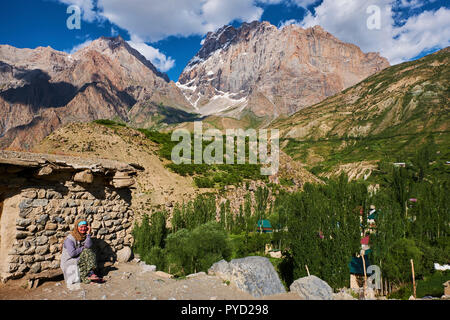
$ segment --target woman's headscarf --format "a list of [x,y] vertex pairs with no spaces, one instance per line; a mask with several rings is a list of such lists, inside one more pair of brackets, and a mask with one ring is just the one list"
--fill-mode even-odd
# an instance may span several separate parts
[[74,238],[78,241],[84,241],[86,238],[86,234],[81,234],[78,230],[78,224],[83,221],[85,221],[87,225],[87,221],[84,219],[77,219],[74,224],[74,227],[71,233]]

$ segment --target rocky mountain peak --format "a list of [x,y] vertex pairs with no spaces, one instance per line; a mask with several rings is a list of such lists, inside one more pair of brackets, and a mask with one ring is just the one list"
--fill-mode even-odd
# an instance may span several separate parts
[[107,37],[103,36],[98,39],[100,41],[107,43],[111,50],[113,50],[119,47],[126,47],[127,43],[119,34],[118,36],[114,37]]
[[259,29],[263,30],[268,27],[272,27],[276,29],[276,27],[265,21],[261,22],[257,21],[254,21],[250,23],[244,22],[240,27],[236,28],[230,25],[225,25],[214,32],[208,32],[201,48],[194,58],[193,58],[186,67],[191,67],[203,60],[208,58],[211,54],[220,49],[226,50],[230,45],[237,43],[243,40],[248,40],[251,31]]
[[160,72],[147,59],[120,37],[103,37],[93,41],[85,47],[72,54],[57,51],[50,48],[23,49],[0,45],[0,148],[28,149],[48,134],[62,125],[71,122],[116,118],[126,121],[131,121],[145,109],[153,105],[164,105],[174,109],[193,110],[182,93],[166,74]]
[[266,117],[273,119],[281,115],[288,115],[305,107],[314,104],[355,84],[368,76],[389,66],[388,61],[376,53],[364,53],[355,45],[341,41],[319,26],[305,29],[297,25],[290,25],[279,29],[267,22],[244,23],[238,28],[231,26],[223,26],[216,31],[208,33],[200,50],[188,64],[179,77],[178,84],[195,109],[205,115],[217,114],[239,118],[244,111],[250,111],[258,117]]
[[115,37],[107,37],[103,36],[93,42],[81,50],[80,51],[96,50],[101,53],[116,59],[121,56],[129,54],[135,58],[159,77],[161,77],[166,83],[171,82],[167,74],[159,71],[152,63],[145,58],[142,54],[132,47],[119,35]]

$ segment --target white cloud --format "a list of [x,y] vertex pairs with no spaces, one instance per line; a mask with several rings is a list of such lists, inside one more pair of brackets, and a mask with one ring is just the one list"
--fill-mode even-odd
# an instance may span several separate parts
[[287,0],[257,0],[257,3],[260,4],[264,4],[271,5],[278,4]]
[[408,60],[418,55],[422,52],[436,48],[443,48],[450,45],[450,9],[441,8],[434,12],[426,11],[417,16],[410,17],[403,26],[395,29],[396,39],[392,39],[387,47],[383,51],[387,56],[392,58],[393,62],[400,62]]
[[175,61],[171,57],[167,57],[157,49],[148,45],[140,40],[137,36],[133,36],[131,41],[127,41],[129,45],[138,51],[158,69],[163,72],[170,70],[175,65]]
[[[449,46],[450,35],[450,10],[445,8],[434,11],[426,11],[396,22],[393,9],[414,10],[422,6],[427,2],[416,0],[374,0],[369,2],[361,0],[324,0],[314,7],[314,13],[308,12],[302,21],[292,20],[281,22],[279,28],[292,23],[305,27],[319,25],[343,41],[356,44],[365,52],[372,51],[379,52],[393,64],[408,60],[427,50]],[[264,10],[260,6],[270,4],[294,5],[309,8],[320,1],[315,0],[165,0],[56,0],[63,3],[79,5],[83,12],[83,19],[90,21],[107,19],[116,26],[128,31],[132,35],[141,39],[135,43],[154,42],[172,36],[203,35],[235,20],[248,22],[260,19]],[[380,29],[369,29],[366,22],[370,15],[366,10],[370,4],[380,7]],[[147,48],[150,57],[160,62],[154,64],[164,69],[168,68],[173,61],[170,57],[165,59],[163,54]],[[429,4],[437,0],[429,0]],[[142,46],[142,51],[147,47]]]
[[421,7],[427,3],[432,3],[436,1],[437,0],[430,0],[426,1],[420,0],[399,0],[399,2],[397,2],[397,5],[402,8],[416,9],[417,8]]
[[372,13],[366,13],[367,7],[372,3],[356,0],[325,0],[315,8],[315,14],[309,12],[301,22],[288,21],[281,25],[296,23],[305,28],[319,25],[341,40],[356,44],[365,52],[371,51],[380,52],[382,56],[388,58],[391,64],[395,64],[412,59],[424,51],[448,46],[450,37],[450,10],[442,8],[436,11],[424,11],[418,15],[407,18],[402,26],[396,26],[394,20],[392,6],[415,5],[415,0],[409,1],[379,0],[374,2],[380,9],[380,29],[368,29],[367,20]]
[[279,29],[283,29],[285,26],[292,25],[301,25],[301,21],[300,21],[293,19],[289,19],[291,20],[281,21],[278,26]]
[[235,20],[243,21],[247,22],[260,19],[263,9],[255,5],[254,0],[196,0],[192,1],[178,0],[167,0],[163,1],[155,0],[98,0],[99,14],[105,17],[111,22],[133,34],[138,36],[146,42],[154,42],[165,38],[169,36],[178,36],[203,35]]
[[294,5],[305,8],[319,1],[320,0],[257,0],[255,1],[259,4],[263,4],[270,5],[278,4],[282,3],[286,5]]
[[306,8],[319,1],[317,0],[291,0],[292,2],[293,3],[300,7]]

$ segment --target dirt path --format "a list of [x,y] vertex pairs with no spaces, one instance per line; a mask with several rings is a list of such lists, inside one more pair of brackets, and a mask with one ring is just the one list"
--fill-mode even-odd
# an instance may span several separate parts
[[[77,290],[68,290],[63,279],[59,279],[44,282],[35,289],[27,289],[25,280],[12,280],[0,285],[0,300],[109,300],[229,300],[256,300],[251,295],[238,289],[232,284],[228,285],[220,278],[203,274],[197,275],[188,279],[177,280],[166,277],[158,272],[144,271],[143,266],[136,262],[130,262],[113,265],[106,275],[106,282],[102,284],[81,284]],[[264,299],[296,300],[300,298],[294,293],[288,293],[264,297]]]

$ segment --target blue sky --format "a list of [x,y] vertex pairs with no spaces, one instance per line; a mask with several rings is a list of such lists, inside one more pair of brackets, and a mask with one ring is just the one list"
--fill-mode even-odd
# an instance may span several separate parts
[[[38,46],[50,46],[55,49],[70,52],[102,36],[120,35],[169,76],[171,80],[177,81],[179,75],[187,63],[201,47],[200,43],[208,31],[213,31],[226,24],[237,26],[244,21],[250,22],[254,20],[267,21],[280,28],[287,24],[296,24],[305,28],[318,24],[341,40],[358,45],[364,52],[373,51],[379,52],[393,64],[414,59],[448,46],[450,38],[450,1],[438,0],[421,1],[417,0],[261,0],[126,0],[2,0],[0,15],[0,43],[22,48],[34,48]],[[82,11],[81,29],[67,29],[66,21],[70,15],[66,11],[69,5],[77,5]]]

